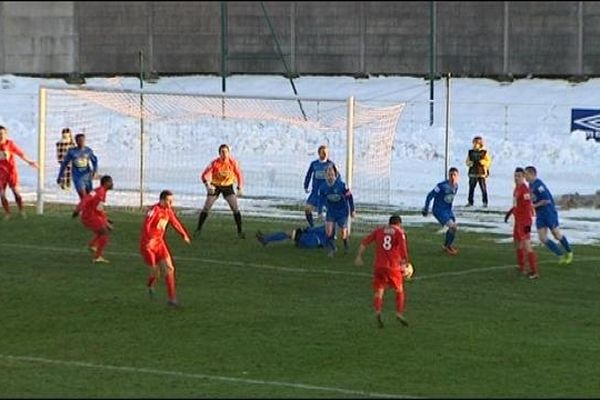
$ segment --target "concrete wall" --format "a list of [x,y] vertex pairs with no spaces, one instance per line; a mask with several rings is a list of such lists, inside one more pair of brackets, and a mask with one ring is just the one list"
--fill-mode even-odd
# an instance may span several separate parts
[[40,74],[55,72],[70,72],[74,70],[76,31],[74,27],[74,2],[1,2],[0,7],[0,49],[1,53],[0,68],[4,73]]
[[[277,55],[278,43],[288,69],[299,74],[397,74],[428,75],[433,53],[435,72],[466,76],[515,75],[600,75],[600,3],[572,1],[568,2],[423,1],[405,2],[362,1],[356,2],[264,2],[279,43],[274,40],[259,1],[239,2],[227,1],[227,72],[232,73],[283,73],[287,70]],[[77,72],[87,75],[138,73],[140,50],[144,57],[144,69],[164,74],[221,73],[221,2],[183,2],[0,2],[0,69],[5,73],[36,74],[65,74]]]

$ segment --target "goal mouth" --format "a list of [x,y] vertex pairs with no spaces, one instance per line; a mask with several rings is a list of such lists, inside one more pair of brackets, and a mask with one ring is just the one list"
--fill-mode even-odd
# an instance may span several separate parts
[[389,204],[391,155],[397,124],[405,103],[382,107],[359,103],[353,99],[236,96],[205,94],[144,92],[140,91],[86,88],[63,88],[41,87],[40,91],[39,152],[40,168],[38,178],[38,212],[43,212],[43,201],[72,202],[78,198],[73,190],[62,190],[56,183],[59,165],[55,147],[64,127],[86,135],[86,145],[92,149],[98,158],[98,173],[112,175],[116,188],[108,200],[109,204],[137,208],[156,202],[158,193],[165,189],[172,190],[176,196],[200,207],[206,194],[198,176],[209,162],[218,156],[218,147],[225,142],[231,146],[231,154],[239,163],[245,182],[244,193],[249,197],[240,199],[240,205],[264,199],[284,199],[303,203],[306,199],[303,185],[309,164],[318,157],[317,148],[325,143],[329,149],[329,158],[335,162],[343,180],[350,186],[358,203]]

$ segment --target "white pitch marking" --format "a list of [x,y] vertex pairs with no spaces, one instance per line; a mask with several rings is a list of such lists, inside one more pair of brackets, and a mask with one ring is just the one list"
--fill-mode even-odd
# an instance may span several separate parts
[[319,386],[307,384],[240,378],[224,376],[191,373],[145,368],[140,368],[89,363],[85,362],[59,360],[25,356],[17,356],[0,354],[0,358],[14,361],[53,364],[71,367],[80,367],[116,371],[135,373],[172,376],[184,378],[212,380],[247,384],[273,386],[284,387],[299,389],[341,393],[347,395],[386,398],[416,398],[418,397],[404,395],[366,392],[333,387]]
[[[220,260],[181,256],[174,256],[174,260],[183,260],[188,261],[227,265],[238,267],[248,267],[258,269],[282,271],[296,273],[309,273],[331,275],[354,276],[372,278],[372,273],[354,272],[350,271],[318,270],[314,270],[298,267],[299,268],[276,266],[242,262]],[[507,264],[505,265],[493,266],[457,271],[442,272],[426,275],[415,276],[412,280],[434,279],[444,277],[457,276],[503,269],[514,268],[516,264]],[[6,247],[32,249],[55,252],[78,253],[86,253],[89,251],[77,249],[37,246],[24,244],[8,243],[0,243],[0,246]],[[107,254],[112,254],[130,257],[142,257],[137,253],[112,251]],[[600,257],[578,257],[577,261],[589,261],[600,260]],[[538,264],[551,264],[556,263],[555,259],[554,260],[538,261]]]

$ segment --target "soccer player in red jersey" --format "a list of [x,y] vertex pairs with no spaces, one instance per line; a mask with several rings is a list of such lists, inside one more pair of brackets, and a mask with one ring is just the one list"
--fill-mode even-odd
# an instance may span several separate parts
[[[231,155],[230,147],[226,144],[221,144],[218,149],[219,153],[219,157],[211,161],[209,165],[204,169],[201,175],[201,179],[207,190],[207,196],[203,207],[200,213],[196,230],[194,234],[195,237],[199,235],[210,210],[221,193],[232,211],[237,228],[237,234],[239,238],[244,239],[245,235],[242,230],[242,217],[238,206],[238,202],[237,198],[242,196],[243,192],[243,176],[238,163]],[[233,190],[234,183],[237,183],[237,193]]]
[[537,263],[537,258],[531,244],[530,235],[534,210],[530,194],[530,191],[525,178],[525,172],[523,168],[517,167],[514,173],[515,188],[513,192],[513,207],[505,214],[505,222],[508,222],[509,216],[513,215],[515,220],[514,224],[513,237],[517,258],[518,268],[521,273],[525,275],[525,263],[526,257],[530,267],[528,275],[530,279],[536,279],[539,277]]
[[73,217],[80,215],[81,221],[83,225],[94,233],[94,236],[89,243],[89,248],[94,254],[93,263],[110,263],[103,256],[103,252],[109,241],[109,234],[112,229],[112,224],[104,210],[104,205],[106,201],[106,193],[113,188],[113,181],[111,176],[105,175],[100,180],[100,186],[83,197],[73,213]]
[[391,287],[395,290],[396,296],[396,314],[397,320],[405,326],[409,325],[403,314],[405,307],[405,296],[403,288],[404,275],[403,275],[404,269],[409,262],[408,257],[408,249],[406,235],[401,225],[401,217],[397,215],[391,215],[388,225],[378,227],[362,239],[355,261],[355,265],[360,266],[364,265],[363,255],[368,245],[374,242],[376,243],[376,250],[374,262],[373,284],[374,296],[374,305],[377,321],[380,328],[384,326],[381,314],[382,310],[384,291],[386,287]]
[[168,305],[175,307],[179,305],[176,295],[175,274],[175,268],[171,256],[170,251],[165,239],[165,234],[167,226],[170,222],[173,227],[182,237],[185,242],[189,244],[191,243],[190,235],[177,217],[172,207],[173,201],[173,193],[167,190],[163,190],[160,194],[158,203],[152,206],[147,213],[142,226],[140,242],[140,251],[150,271],[147,283],[148,292],[151,298],[154,296],[154,286],[160,275],[160,271],[159,266],[162,266],[165,276],[165,282],[167,287],[168,301]]
[[13,141],[8,139],[8,130],[4,126],[0,126],[0,199],[5,212],[5,219],[10,219],[10,208],[8,200],[6,196],[6,187],[9,186],[13,194],[20,213],[23,217],[25,216],[22,198],[20,192],[18,170],[16,164],[15,156],[19,157],[29,164],[33,168],[38,168],[37,162],[30,159],[24,153]]

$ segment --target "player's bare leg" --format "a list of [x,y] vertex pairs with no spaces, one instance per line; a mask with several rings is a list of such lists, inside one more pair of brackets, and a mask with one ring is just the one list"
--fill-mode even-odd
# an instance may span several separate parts
[[3,191],[1,192],[0,193],[0,199],[5,212],[3,219],[6,220],[10,219],[10,206],[8,200],[5,195],[5,192]]
[[11,190],[14,196],[15,202],[17,205],[20,214],[22,218],[26,218],[26,214],[24,210],[24,207],[22,197],[20,193],[20,189],[19,186],[14,186],[16,187],[11,187]]
[[344,254],[348,254],[349,250],[349,235],[347,226],[345,226],[341,228],[341,234],[343,242],[344,248]]
[[242,219],[241,214],[239,210],[237,198],[238,197],[234,194],[224,197],[233,213],[235,224],[236,222],[237,233],[238,237],[244,239],[245,235],[242,230]]
[[208,216],[209,212],[213,205],[216,201],[219,195],[213,194],[207,194],[206,200],[204,205],[200,213],[196,230],[194,233],[194,237],[197,237],[200,233],[204,223]]

